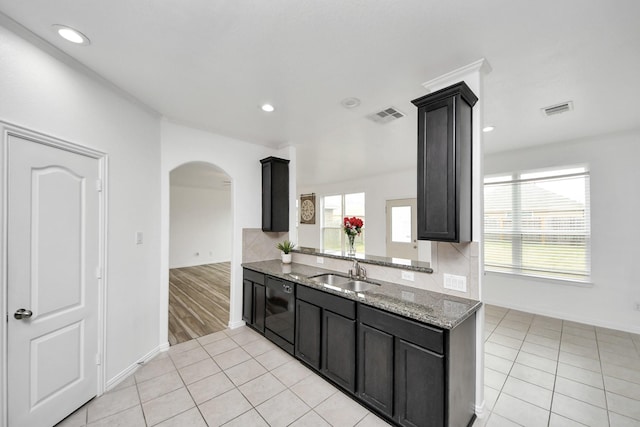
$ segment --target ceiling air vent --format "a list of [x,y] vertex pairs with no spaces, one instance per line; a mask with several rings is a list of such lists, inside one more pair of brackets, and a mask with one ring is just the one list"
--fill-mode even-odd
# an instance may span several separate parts
[[573,110],[573,105],[572,101],[562,103],[543,108],[541,110],[544,116],[550,116],[560,114],[569,111]]
[[385,124],[389,122],[400,118],[405,117],[405,114],[393,107],[389,107],[377,112],[369,115],[366,117],[373,121],[381,124]]

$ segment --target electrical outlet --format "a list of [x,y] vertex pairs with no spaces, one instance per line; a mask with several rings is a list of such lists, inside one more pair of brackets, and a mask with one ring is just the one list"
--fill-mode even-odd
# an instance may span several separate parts
[[444,274],[444,288],[458,291],[463,292],[467,292],[466,276],[460,276],[448,274]]
[[640,302],[636,302],[635,305],[635,310],[640,311]]
[[135,234],[135,241],[137,245],[139,245],[143,244],[143,232],[139,231],[138,230]]
[[324,257],[316,257],[316,262],[319,264],[324,264]]
[[404,280],[410,281],[414,281],[415,279],[415,277],[414,272],[408,271],[402,271],[401,274],[401,278]]

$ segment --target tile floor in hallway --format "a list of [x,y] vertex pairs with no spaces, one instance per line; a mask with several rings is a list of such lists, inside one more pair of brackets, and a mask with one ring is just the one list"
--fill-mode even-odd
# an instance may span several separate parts
[[533,426],[568,427],[585,425],[599,427],[640,426],[640,336],[634,334],[540,316],[493,306],[485,306],[485,395],[487,416],[476,422],[474,426],[494,427],[501,426]]
[[[247,327],[219,332],[174,346],[167,353],[162,353],[112,390],[89,403],[61,423],[59,427],[102,426],[248,426],[381,426],[388,425],[344,395],[287,354]],[[486,305],[485,330],[485,384],[486,416],[476,421],[473,427],[528,426],[571,427],[585,425],[601,427],[640,426],[640,336]]]
[[173,346],[166,352],[160,354],[110,391],[90,402],[60,423],[57,427],[106,426],[136,427],[140,426],[179,427],[220,426],[255,427],[264,426],[297,426],[301,427],[322,426],[387,426],[389,425],[349,398],[283,351],[246,326],[236,329],[219,332]]

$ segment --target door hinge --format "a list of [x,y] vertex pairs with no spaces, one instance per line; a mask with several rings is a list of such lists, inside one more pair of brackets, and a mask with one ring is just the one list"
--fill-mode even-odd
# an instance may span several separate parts
[[102,278],[102,268],[99,266],[97,266],[95,271],[97,280]]
[[101,354],[99,353],[97,353],[95,358],[96,362],[96,365],[101,365]]
[[96,180],[96,191],[100,192],[104,191],[103,190],[102,180]]

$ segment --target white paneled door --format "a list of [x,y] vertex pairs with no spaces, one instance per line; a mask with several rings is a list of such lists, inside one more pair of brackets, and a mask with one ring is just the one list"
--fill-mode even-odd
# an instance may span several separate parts
[[97,270],[99,266],[99,220],[100,198],[98,183],[100,166],[99,160],[16,136],[8,136],[8,197],[7,297],[8,309],[8,426],[52,426],[97,394],[98,312],[99,284]]

